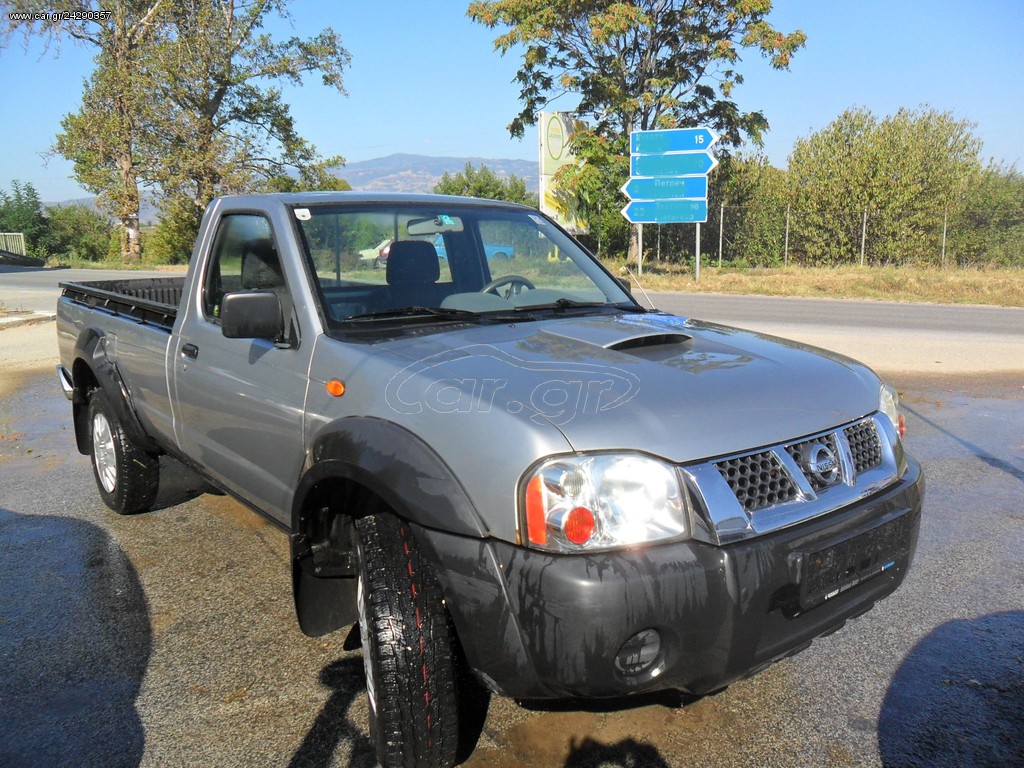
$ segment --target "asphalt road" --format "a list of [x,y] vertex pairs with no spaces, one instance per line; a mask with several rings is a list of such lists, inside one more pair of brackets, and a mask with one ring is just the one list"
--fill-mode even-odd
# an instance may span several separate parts
[[133,278],[166,277],[184,273],[183,271],[103,270],[61,268],[51,269],[28,268],[0,265],[0,300],[11,310],[23,310],[33,312],[53,312],[60,292],[59,286],[60,282],[76,282]]
[[[652,293],[649,298],[656,307],[683,316],[724,323],[797,340],[839,352],[868,363],[884,374],[903,371],[947,373],[1002,372],[1024,369],[1024,309],[980,306],[940,305],[791,298],[672,293]],[[0,299],[8,308],[53,313],[59,291],[58,284],[63,281],[103,280],[130,277],[168,276],[176,273],[167,271],[147,272],[60,269],[55,270],[0,267]],[[645,298],[637,292],[637,299],[646,304]]]
[[[286,537],[230,498],[208,494],[200,481],[174,462],[165,461],[157,511],[139,517],[118,517],[101,505],[87,460],[75,453],[67,405],[52,374],[52,324],[0,331],[0,699],[0,766],[372,766],[359,652],[344,650],[346,632],[309,640],[297,629],[292,610]],[[714,696],[692,701],[666,696],[600,705],[531,706],[493,697],[466,765],[505,768],[658,768],[682,766],[1024,766],[1024,355],[1011,373],[924,375],[894,368],[888,378],[902,390],[908,417],[907,449],[923,462],[929,485],[916,563],[901,591],[812,648]],[[741,324],[777,322],[777,301],[742,298],[738,309],[718,318],[721,304],[683,313]],[[981,341],[1013,344],[1015,335],[997,328],[968,332]],[[850,335],[877,336],[888,321],[861,320]],[[844,302],[823,302],[837,318],[855,312]],[[720,297],[684,296],[685,307]],[[7,274],[0,274],[0,301],[10,288]],[[807,334],[823,332],[810,321],[799,324]],[[917,340],[935,331],[899,331]],[[921,364],[921,341],[913,341],[916,364]],[[958,320],[950,308],[937,324]]]

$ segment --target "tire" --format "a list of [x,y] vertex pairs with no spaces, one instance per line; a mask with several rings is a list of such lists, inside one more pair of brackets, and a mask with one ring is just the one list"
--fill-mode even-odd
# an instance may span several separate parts
[[370,736],[376,750],[377,759],[383,768],[446,768],[455,764],[458,746],[457,672],[454,633],[437,580],[429,564],[422,558],[406,524],[389,514],[374,514],[355,521],[358,562],[357,600],[369,705]]
[[140,449],[128,436],[113,411],[105,394],[97,389],[90,396],[88,408],[88,423],[90,434],[90,453],[94,476],[101,498],[108,507],[119,514],[127,515],[150,510],[155,500],[159,485],[159,459]]

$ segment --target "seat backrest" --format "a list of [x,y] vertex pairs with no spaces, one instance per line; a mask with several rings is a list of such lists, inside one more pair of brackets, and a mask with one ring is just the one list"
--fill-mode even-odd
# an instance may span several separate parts
[[436,283],[440,275],[438,255],[433,245],[429,242],[417,240],[397,240],[391,244],[388,255],[386,276],[388,284],[392,286],[403,285],[420,285]]
[[423,306],[436,307],[441,299],[440,288],[437,284],[440,274],[440,267],[437,253],[433,245],[429,242],[418,240],[397,240],[392,243],[389,250],[386,271],[391,306],[397,308],[408,306]]
[[242,288],[246,290],[280,290],[284,288],[285,283],[279,258],[276,250],[271,240],[251,240],[246,244],[242,262],[241,278]]

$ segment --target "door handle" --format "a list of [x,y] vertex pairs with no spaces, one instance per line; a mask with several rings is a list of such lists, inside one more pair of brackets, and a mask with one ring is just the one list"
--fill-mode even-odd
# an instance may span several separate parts
[[182,346],[180,350],[181,355],[194,360],[198,357],[199,349],[196,345],[189,343]]

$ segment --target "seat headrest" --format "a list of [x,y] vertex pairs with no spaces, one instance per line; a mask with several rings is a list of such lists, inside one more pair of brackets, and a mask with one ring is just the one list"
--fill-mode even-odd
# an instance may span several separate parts
[[436,283],[440,276],[440,269],[438,255],[433,245],[429,242],[418,240],[397,240],[392,243],[388,252],[386,277],[388,285],[429,284]]

